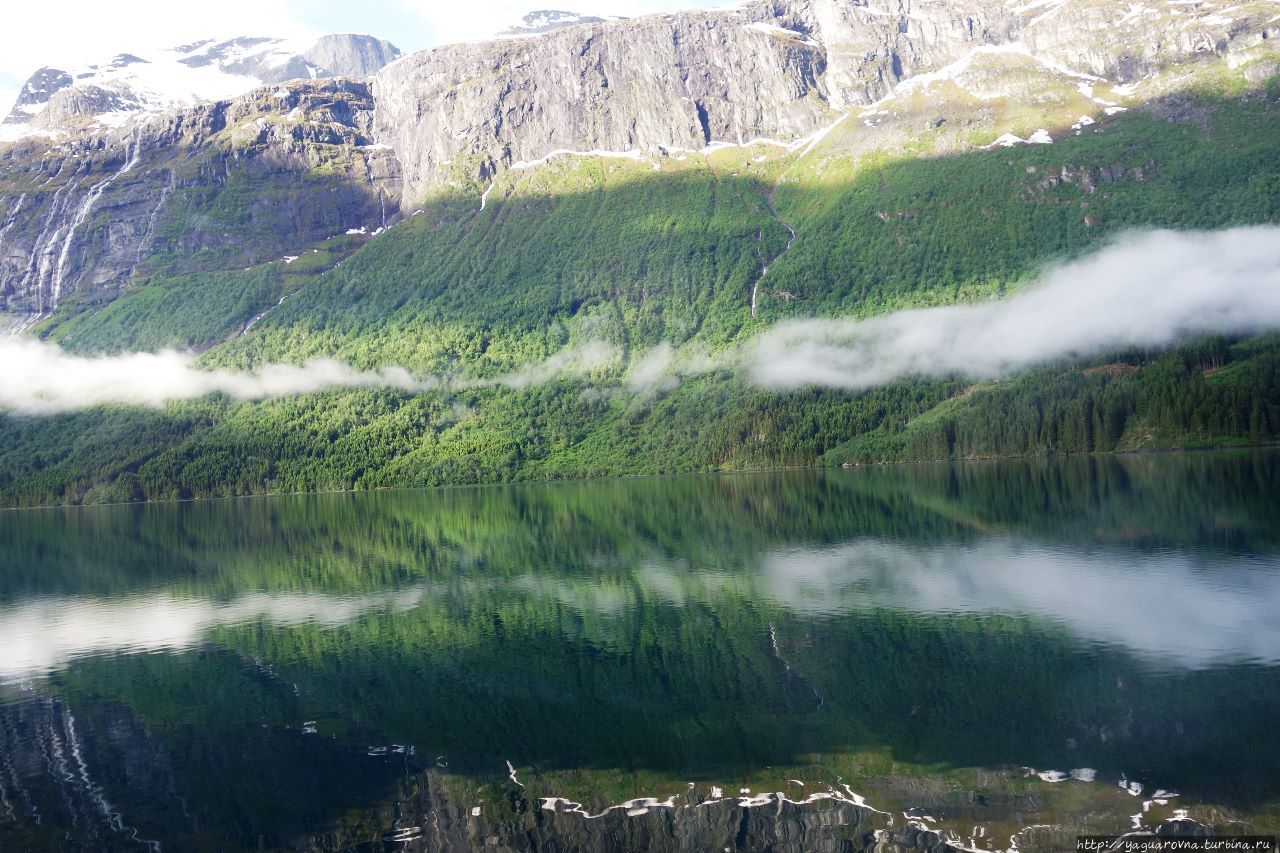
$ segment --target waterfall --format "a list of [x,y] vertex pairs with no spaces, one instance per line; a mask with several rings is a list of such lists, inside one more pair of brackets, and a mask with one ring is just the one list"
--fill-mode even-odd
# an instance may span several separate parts
[[[4,259],[3,249],[5,236],[13,227],[27,200],[27,194],[23,193],[18,199],[12,210],[7,212],[5,219],[0,224],[0,276],[2,276]],[[0,800],[3,800],[3,791],[0,787]],[[5,282],[0,277],[0,286]],[[12,325],[9,330],[12,337]]]
[[150,242],[154,234],[155,226],[162,208],[168,196],[175,189],[176,179],[176,172],[171,170],[169,182],[162,190],[158,201],[149,218],[147,227],[139,244],[135,258],[135,266],[141,262],[144,254],[150,246]]
[[268,314],[276,308],[280,306],[289,298],[299,292],[295,290],[293,292],[286,294],[279,299],[275,305],[269,307],[258,314],[251,319],[243,326],[239,336],[243,336]]
[[16,222],[18,216],[22,210],[28,195],[24,192],[19,198],[16,204],[0,225],[0,249],[3,249],[4,236],[13,226]]
[[37,312],[27,314],[24,318],[18,319],[10,320],[8,326],[4,329],[2,333],[6,339],[10,340],[21,337],[28,329],[45,315]]
[[[750,317],[755,318],[757,310],[757,298],[760,284],[768,274],[771,267],[784,254],[791,249],[797,238],[797,234],[794,228],[779,217],[772,203],[772,195],[766,201],[768,209],[773,218],[785,227],[789,233],[789,239],[783,250],[770,261],[765,261],[761,255],[763,267],[760,274],[752,285],[750,301]],[[762,239],[762,235],[757,239]]]
[[[0,753],[0,823],[13,823],[17,821],[17,813],[9,797],[5,782],[12,778],[16,778],[12,767],[12,763],[7,753]],[[20,785],[16,785],[19,789],[20,794]]]
[[44,308],[43,291],[39,286],[43,278],[43,273],[59,232],[50,235],[54,222],[59,220],[67,204],[67,200],[74,192],[81,179],[74,175],[71,179],[55,191],[46,217],[39,234],[33,244],[31,253],[21,285],[22,290],[30,290],[34,279],[40,300],[36,313],[42,313]]
[[[132,147],[126,142],[126,161],[119,171],[91,187],[66,230],[56,267],[53,271],[51,308],[56,308],[60,297],[67,262],[75,233],[91,212],[97,202],[108,187],[124,174],[132,170],[139,160],[141,148],[140,138],[141,124],[135,126],[130,136]],[[43,273],[40,280],[42,285],[44,278]]]

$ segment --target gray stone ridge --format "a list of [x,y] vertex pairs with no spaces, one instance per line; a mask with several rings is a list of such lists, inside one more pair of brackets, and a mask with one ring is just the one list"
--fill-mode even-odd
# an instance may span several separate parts
[[1163,65],[1222,53],[1280,35],[1274,15],[1234,18],[1190,13],[1185,6],[1169,5],[1156,18],[1132,15],[1127,4],[1088,0],[753,0],[736,8],[574,24],[530,37],[451,45],[407,56],[385,67],[374,79],[377,136],[395,148],[404,166],[405,198],[416,198],[442,182],[481,179],[559,151],[699,150],[719,142],[736,143],[762,137],[790,142],[822,129],[850,107],[874,103],[907,78],[944,67],[981,46],[1015,45],[1047,63],[1117,82],[1133,81]]

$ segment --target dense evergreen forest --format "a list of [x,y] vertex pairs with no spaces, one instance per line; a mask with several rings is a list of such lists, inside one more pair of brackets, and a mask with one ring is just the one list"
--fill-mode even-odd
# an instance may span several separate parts
[[417,393],[365,387],[250,402],[215,396],[153,410],[109,407],[47,417],[0,417],[0,501],[9,505],[102,502],[739,469],[1274,443],[1280,435],[1280,336],[1190,338],[1171,350],[1114,352],[1038,366],[1016,377],[981,382],[962,376],[905,379],[863,392],[760,389],[730,367],[643,389],[627,383],[627,370],[657,344],[682,353],[723,351],[790,317],[863,317],[901,309],[994,298],[1027,286],[1046,265],[1096,249],[1117,233],[1135,227],[1208,228],[1279,221],[1280,83],[1258,87],[1183,94],[1108,118],[1100,130],[1036,146],[923,156],[854,151],[837,133],[811,156],[756,157],[750,148],[652,166],[626,161],[570,158],[500,176],[483,207],[466,193],[437,197],[383,235],[330,240],[295,263],[276,262],[241,271],[165,277],[162,267],[100,311],[67,305],[37,331],[80,354],[173,346],[197,349],[205,366],[244,369],[329,355],[361,368],[398,364],[419,375],[498,376],[591,341],[607,342],[619,357],[585,374],[516,387],[475,385]]

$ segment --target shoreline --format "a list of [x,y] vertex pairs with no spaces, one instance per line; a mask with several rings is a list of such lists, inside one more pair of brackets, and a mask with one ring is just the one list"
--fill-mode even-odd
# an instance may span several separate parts
[[808,471],[839,471],[907,465],[931,465],[998,462],[1015,460],[1040,461],[1094,457],[1119,457],[1228,452],[1232,451],[1255,452],[1280,449],[1280,441],[1262,444],[1216,445],[1201,447],[1176,447],[1073,453],[1050,453],[1023,455],[964,457],[955,459],[921,459],[814,465],[810,466],[788,466],[600,476],[518,479],[477,483],[461,483],[418,486],[402,485],[344,489],[265,492],[240,495],[205,496],[185,498],[117,502],[0,506],[0,512],[82,509],[101,507],[139,507],[253,499],[353,494],[369,494],[399,491],[427,491],[488,488],[538,484],[563,484],[685,477],[725,476]]

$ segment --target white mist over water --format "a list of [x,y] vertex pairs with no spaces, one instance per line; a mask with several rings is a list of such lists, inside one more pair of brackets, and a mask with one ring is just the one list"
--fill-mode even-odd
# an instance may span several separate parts
[[[739,370],[753,383],[773,390],[816,385],[857,391],[912,375],[1000,377],[1043,361],[1125,347],[1169,345],[1188,333],[1245,333],[1280,328],[1280,226],[1254,226],[1214,232],[1133,231],[1086,258],[1054,266],[1031,288],[1005,300],[898,312],[866,320],[800,320],[781,323],[751,341],[720,355],[662,344],[634,358],[623,383],[634,392],[670,389],[683,377],[723,369]],[[413,392],[495,386],[518,389],[567,377],[587,377],[623,362],[617,348],[597,340],[566,349],[541,362],[495,378],[416,377],[398,365],[363,371],[329,358],[301,364],[270,364],[254,372],[198,369],[192,355],[173,351],[90,357],[71,355],[53,344],[20,339],[0,342],[0,408],[23,414],[48,414],[108,403],[155,406],[218,392],[243,400],[311,393],[339,387],[383,387]]]

